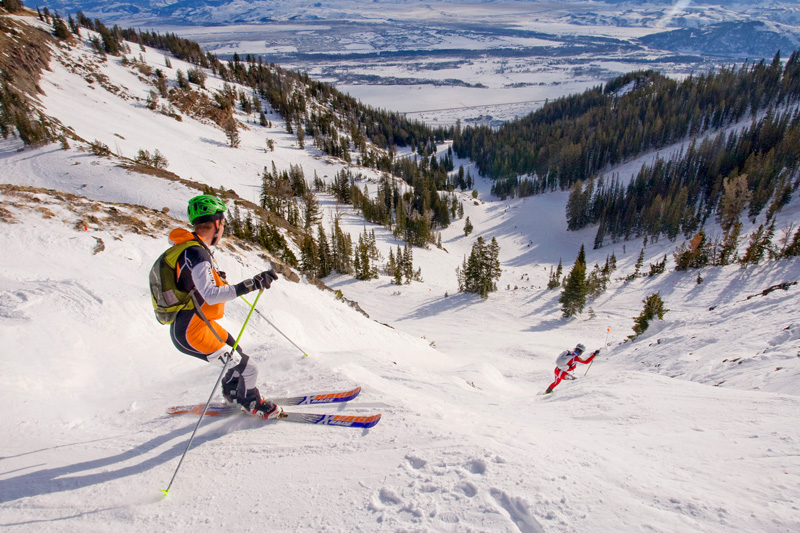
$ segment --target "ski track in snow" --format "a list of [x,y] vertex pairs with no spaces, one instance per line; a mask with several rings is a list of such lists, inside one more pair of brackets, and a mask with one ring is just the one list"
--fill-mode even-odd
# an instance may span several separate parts
[[[621,281],[634,267],[641,239],[586,251],[589,266],[615,252],[619,267],[607,291],[588,304],[593,309],[568,322],[560,317],[557,291],[545,290],[549,269],[561,261],[568,272],[581,243],[593,243],[594,230],[567,233],[563,216],[566,193],[500,202],[489,195],[489,182],[478,179],[479,200],[458,192],[476,230],[464,238],[462,219],[441,232],[444,249],[413,250],[424,281],[395,287],[386,276],[367,282],[332,275],[326,283],[360,304],[370,319],[308,283],[280,280],[261,298],[258,309],[310,355],[305,357],[256,314],[242,337],[243,348],[259,363],[262,392],[275,396],[361,385],[363,392],[350,404],[302,408],[310,412],[384,415],[379,425],[367,430],[263,422],[242,416],[204,421],[167,498],[162,496],[197,419],[164,414],[169,405],[203,402],[221,369],[175,352],[166,329],[153,320],[145,280],[152,262],[167,247],[167,229],[132,232],[108,222],[82,225],[73,204],[46,192],[5,195],[0,237],[0,398],[9,408],[0,423],[0,526],[9,531],[523,531],[800,531],[800,427],[800,310],[797,286],[760,295],[767,287],[800,279],[800,260],[706,269],[699,285],[694,271]],[[56,66],[43,77],[43,106],[86,139],[98,139],[126,155],[157,146],[180,177],[257,196],[260,169],[274,161],[279,169],[301,163],[307,175],[330,179],[343,164],[296,147],[277,116],[267,133],[250,124],[237,151],[224,146],[222,131],[185,117],[180,123],[147,110],[141,102],[150,89],[111,57],[102,70],[125,86],[127,101]],[[18,152],[15,140],[0,142],[0,173],[5,183],[57,190],[95,200],[98,217],[114,203],[125,216],[167,207],[181,226],[185,201],[196,192],[184,185],[126,171],[111,160],[50,146]],[[499,240],[504,273],[489,300],[457,293],[455,270],[478,235]],[[561,383],[553,395],[539,396],[552,379],[555,355],[578,342],[605,349],[590,368],[580,364],[576,380]],[[338,208],[344,229],[354,234],[373,229],[384,257],[399,244],[387,229],[364,223],[352,210],[321,194],[326,230]],[[216,254],[221,267],[235,283],[264,269],[264,260],[254,251],[226,245]],[[625,342],[644,297],[658,290],[670,311],[637,340]],[[249,310],[242,302],[229,302],[222,325],[237,333]],[[670,254],[676,244],[663,239],[646,247],[645,266]],[[796,197],[778,216],[778,228],[800,220],[800,202]],[[162,53],[149,49],[142,54],[154,66],[164,65]],[[276,139],[276,152],[264,153],[264,135]],[[375,194],[377,173],[367,173],[366,187]],[[175,59],[168,75],[190,66]]]

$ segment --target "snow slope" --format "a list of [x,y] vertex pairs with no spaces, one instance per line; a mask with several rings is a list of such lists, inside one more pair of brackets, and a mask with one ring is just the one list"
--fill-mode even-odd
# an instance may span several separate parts
[[[701,285],[692,271],[624,282],[617,278],[576,320],[561,319],[557,292],[544,289],[550,268],[561,259],[568,271],[581,243],[593,243],[594,229],[566,232],[563,193],[501,202],[488,194],[489,184],[479,179],[479,201],[464,193],[464,208],[477,230],[465,238],[461,219],[442,232],[443,249],[413,250],[424,281],[397,287],[386,276],[365,283],[338,275],[324,281],[359,303],[370,319],[313,285],[281,279],[261,298],[257,309],[310,355],[305,357],[256,314],[244,334],[242,346],[259,363],[262,392],[272,395],[363,385],[362,395],[349,405],[306,408],[308,412],[384,413],[380,424],[369,430],[291,425],[240,417],[204,421],[167,498],[162,497],[197,419],[165,416],[166,406],[205,401],[221,368],[181,355],[171,346],[167,329],[153,320],[144,279],[172,227],[185,224],[182,207],[195,190],[177,183],[129,172],[110,160],[54,145],[21,151],[11,140],[0,145],[0,182],[33,188],[3,187],[0,217],[0,402],[9,407],[0,422],[0,524],[7,531],[666,531],[797,531],[800,527],[800,427],[800,314],[797,284],[761,295],[770,286],[800,279],[799,260],[704,270]],[[244,198],[257,194],[260,168],[274,160],[279,169],[302,163],[306,173],[332,176],[342,165],[294,146],[277,118],[268,134],[278,145],[274,153],[264,153],[261,128],[244,131],[240,149],[226,148],[221,130],[185,117],[179,124],[144,108],[147,86],[112,59],[102,69],[133,98],[121,98],[55,65],[45,76],[43,106],[86,140],[98,139],[124,155],[158,147],[181,178],[233,189]],[[489,300],[456,293],[455,269],[478,235],[498,238],[504,274]],[[586,374],[583,366],[551,396],[539,395],[550,382],[556,354],[578,342],[605,349]],[[227,238],[216,255],[222,269],[235,282],[267,266],[258,252]],[[637,340],[625,342],[644,297],[659,290],[669,312]],[[643,243],[632,241],[586,251],[589,265],[615,252],[619,279],[630,273]],[[399,244],[388,231],[365,223],[345,206],[339,206],[345,228],[355,234],[372,228],[385,255]],[[249,307],[240,301],[228,303],[224,326],[238,333]],[[676,245],[663,239],[646,247],[645,263],[658,261]],[[779,215],[779,228],[800,220],[800,203],[797,198]],[[336,204],[323,195],[327,226]],[[158,66],[164,57],[149,49],[144,56]]]

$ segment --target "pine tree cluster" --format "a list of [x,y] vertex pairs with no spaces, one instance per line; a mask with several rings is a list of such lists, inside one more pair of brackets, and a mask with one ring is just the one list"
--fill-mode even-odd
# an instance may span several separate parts
[[396,285],[409,284],[413,281],[422,282],[421,269],[414,270],[413,263],[413,248],[407,244],[402,248],[398,245],[395,255],[390,248],[388,262],[386,268],[386,274],[392,277],[392,283]]
[[676,248],[673,254],[675,270],[682,271],[690,268],[698,269],[710,266],[723,266],[736,263],[745,268],[749,265],[759,264],[766,256],[771,260],[786,259],[800,256],[800,228],[795,229],[793,224],[783,229],[781,237],[775,242],[775,218],[762,224],[750,234],[744,253],[739,258],[737,251],[740,241],[741,224],[737,220],[721,238],[710,239],[702,228],[688,242],[684,242]]
[[560,259],[556,270],[555,271],[551,265],[550,272],[547,287],[550,291],[561,286],[561,276],[563,272],[563,268],[561,259]]
[[456,270],[456,274],[460,292],[475,293],[480,294],[483,299],[488,298],[489,293],[497,290],[496,282],[501,276],[501,269],[499,259],[499,245],[494,237],[488,245],[482,237],[478,237],[471,250],[469,257],[465,257],[461,265]]
[[[319,213],[313,213],[315,202],[305,196],[309,191],[302,166],[290,164],[289,170],[278,171],[273,160],[270,171],[266,166],[262,173],[262,183],[260,197],[261,207],[269,210],[284,218],[293,226],[300,226],[301,217],[298,199],[302,199],[306,207],[306,217],[304,222],[308,222],[309,217],[313,219]],[[318,202],[316,206],[318,211]]]
[[653,165],[643,167],[627,187],[623,188],[616,175],[608,182],[602,177],[596,181],[591,179],[583,186],[581,181],[576,182],[570,194],[567,209],[568,228],[575,230],[596,222],[598,226],[594,247],[599,248],[609,235],[614,241],[649,234],[654,240],[663,234],[673,241],[681,232],[689,238],[715,212],[724,230],[729,229],[744,211],[753,222],[766,206],[769,219],[789,202],[793,193],[800,184],[800,112],[782,114],[770,113],[738,133],[722,134],[698,144],[693,143],[685,153],[678,154],[668,161],[659,158]]
[[[304,236],[301,246],[300,269],[315,277],[323,278],[333,273],[351,275],[360,280],[377,279],[379,272],[379,264],[384,258],[378,249],[374,229],[368,232],[365,227],[358,239],[358,244],[354,247],[352,236],[342,231],[338,215],[334,220],[330,240],[322,224],[317,224],[317,238],[315,239],[308,233]],[[421,270],[413,271],[413,255],[410,247],[406,246],[405,251],[398,246],[397,257],[390,251],[388,262],[384,270],[389,275],[393,277],[394,283],[401,284],[404,276],[407,284],[412,280],[421,281]]]
[[599,264],[595,264],[592,270],[587,277],[586,282],[586,296],[589,298],[595,298],[605,291],[612,274],[616,268],[616,258],[614,254],[606,258],[604,266],[600,268]]
[[[276,226],[268,221],[265,217],[254,220],[249,211],[243,218],[238,207],[235,203],[233,208],[228,212],[227,223],[228,231],[237,237],[259,245],[264,248],[287,264],[294,267],[299,266],[297,259],[286,239]],[[217,192],[209,187],[204,193],[213,194],[225,198],[224,190]]]
[[431,182],[424,182],[423,186],[401,193],[396,181],[388,174],[384,173],[379,181],[377,195],[372,199],[365,185],[363,191],[354,183],[364,177],[361,173],[354,173],[350,167],[337,172],[331,184],[327,187],[320,181],[314,186],[319,190],[324,190],[334,195],[338,202],[351,205],[360,211],[366,220],[382,225],[392,230],[395,236],[414,246],[425,247],[429,244],[438,244],[435,230],[447,227],[452,219],[463,216],[463,207],[454,194],[441,192],[427,186]]

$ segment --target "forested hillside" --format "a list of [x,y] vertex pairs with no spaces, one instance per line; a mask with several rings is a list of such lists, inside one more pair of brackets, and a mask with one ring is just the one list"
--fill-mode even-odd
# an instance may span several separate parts
[[571,187],[577,180],[587,180],[610,167],[642,153],[733,124],[773,106],[786,106],[797,102],[800,95],[800,55],[795,51],[784,64],[778,53],[771,63],[760,62],[687,77],[684,81],[671,80],[653,71],[631,73],[582,94],[560,98],[525,118],[505,124],[496,131],[484,126],[455,131],[454,148],[459,156],[474,159],[483,174],[498,180],[493,190],[500,196],[537,194]]
[[[435,229],[447,227],[456,213],[456,203],[439,192],[449,187],[448,171],[453,170],[452,152],[439,159],[435,144],[451,136],[453,132],[406,119],[402,114],[371,108],[327,84],[310,79],[305,73],[290,71],[251,56],[223,61],[192,41],[168,34],[106,26],[102,21],[88,18],[80,12],[63,17],[44,8],[37,10],[38,19],[54,28],[50,34],[3,19],[8,31],[19,32],[19,43],[9,54],[0,116],[3,136],[17,135],[28,145],[38,145],[61,138],[64,145],[74,135],[46,117],[29,98],[36,90],[35,82],[48,60],[46,47],[39,44],[60,42],[69,47],[82,35],[87,36],[100,64],[115,56],[153,85],[146,103],[148,108],[181,121],[181,114],[212,123],[224,131],[230,147],[237,148],[241,129],[248,127],[236,118],[239,111],[260,127],[272,126],[266,117],[273,113],[283,117],[287,132],[295,136],[300,150],[308,143],[324,153],[346,163],[387,172],[378,200],[371,200],[354,184],[360,173],[338,172],[333,184],[320,183],[315,176],[306,176],[299,164],[289,172],[264,168],[259,206],[264,209],[260,220],[247,216],[230,222],[238,235],[263,246],[293,266],[306,265],[313,274],[328,271],[319,265],[326,246],[312,238],[312,246],[301,247],[305,256],[298,258],[274,225],[290,226],[299,246],[311,235],[320,235],[310,184],[314,179],[316,191],[332,192],[340,202],[357,206],[369,220],[394,228],[397,236],[418,247],[435,242]],[[166,76],[172,65],[168,57],[164,68],[154,67],[136,56],[147,46],[164,50],[195,66],[178,72],[175,80]],[[144,153],[135,163],[164,171],[167,163],[157,154]],[[221,90],[206,89],[206,79],[210,74],[226,82]],[[335,271],[352,274],[351,261],[343,261]],[[88,75],[110,90],[117,91],[100,76]],[[107,154],[109,148],[100,142],[92,149]],[[274,151],[274,142],[267,137],[265,151]],[[408,187],[401,187],[389,174],[405,181]],[[405,149],[406,157],[395,157],[399,149]],[[229,195],[232,191],[219,190],[217,194]],[[461,176],[462,189],[467,181]]]
[[658,157],[654,164],[643,167],[627,187],[621,184],[618,175],[607,180],[590,178],[584,185],[579,179],[573,187],[567,207],[567,220],[569,229],[579,229],[589,224],[599,224],[595,245],[600,247],[605,236],[617,239],[646,235],[656,239],[663,234],[673,241],[681,233],[689,237],[710,218],[719,222],[723,231],[738,230],[740,214],[745,212],[752,223],[767,207],[766,218],[769,222],[779,210],[787,204],[800,183],[800,115],[794,107],[783,112],[771,111],[742,130],[719,134],[700,143],[693,142],[688,149],[667,160]]

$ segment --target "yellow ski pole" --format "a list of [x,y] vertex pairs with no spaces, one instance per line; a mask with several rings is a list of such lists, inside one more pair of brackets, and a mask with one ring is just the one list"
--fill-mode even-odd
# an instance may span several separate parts
[[162,490],[164,496],[167,496],[172,485],[193,440],[205,414],[230,360],[233,353],[238,345],[240,340],[259,299],[264,289],[261,289],[254,302],[249,313],[231,350],[225,359],[222,370],[218,378],[206,403],[184,451],[175,470],[167,488]]

